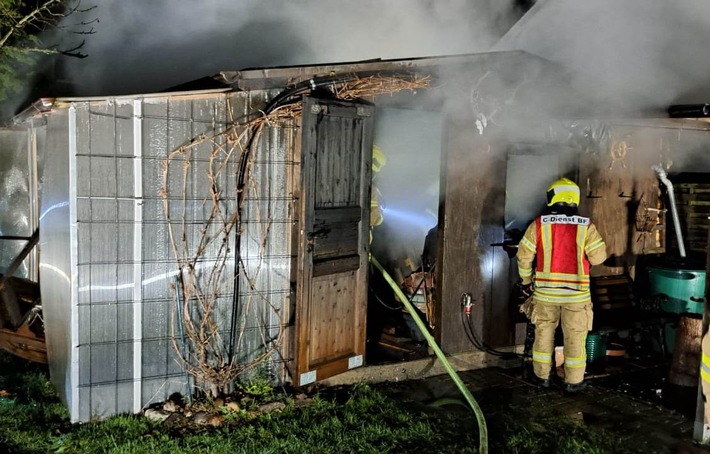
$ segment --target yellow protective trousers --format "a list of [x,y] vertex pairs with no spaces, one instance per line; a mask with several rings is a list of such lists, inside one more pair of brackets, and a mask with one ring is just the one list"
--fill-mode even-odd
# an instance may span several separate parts
[[591,330],[593,319],[591,303],[565,303],[559,304],[536,301],[532,311],[531,321],[535,326],[535,336],[532,355],[534,374],[544,380],[550,377],[553,361],[555,330],[561,321],[564,340],[564,361],[565,383],[576,384],[583,381],[586,365],[586,342],[587,332]]

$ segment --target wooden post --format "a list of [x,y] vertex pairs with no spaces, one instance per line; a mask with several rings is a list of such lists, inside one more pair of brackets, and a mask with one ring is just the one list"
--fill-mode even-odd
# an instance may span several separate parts
[[672,363],[669,376],[669,383],[680,386],[687,386],[692,387],[698,385],[700,364],[702,329],[702,317],[694,314],[685,314],[680,317],[674,350]]
[[[513,341],[514,326],[507,295],[494,303],[491,288],[494,277],[490,266],[497,250],[489,245],[501,241],[503,234],[506,168],[504,154],[492,149],[471,126],[472,121],[450,118],[447,122],[447,129],[445,137],[440,193],[443,199],[440,206],[438,246],[436,319],[435,335],[442,349],[448,353],[471,351],[474,347],[467,336],[462,317],[463,313],[462,296],[468,294],[474,303],[471,319],[478,337],[487,343],[495,345],[508,345]],[[487,330],[494,314],[495,339]],[[507,256],[498,250],[498,258],[509,262]]]

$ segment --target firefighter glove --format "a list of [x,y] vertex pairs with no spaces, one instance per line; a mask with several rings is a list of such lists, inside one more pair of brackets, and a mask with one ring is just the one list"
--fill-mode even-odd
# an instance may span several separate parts
[[526,298],[532,295],[533,291],[533,283],[523,284],[519,282],[517,285],[519,292]]

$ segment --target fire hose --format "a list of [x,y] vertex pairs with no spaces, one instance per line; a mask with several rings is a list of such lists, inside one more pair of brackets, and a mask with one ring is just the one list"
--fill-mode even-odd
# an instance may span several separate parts
[[422,320],[417,313],[414,307],[391,277],[384,269],[374,256],[370,255],[370,261],[380,272],[409,313],[429,345],[440,361],[475,414],[479,430],[479,453],[484,454],[488,453],[488,437],[486,421],[480,407],[456,371],[451,365]]

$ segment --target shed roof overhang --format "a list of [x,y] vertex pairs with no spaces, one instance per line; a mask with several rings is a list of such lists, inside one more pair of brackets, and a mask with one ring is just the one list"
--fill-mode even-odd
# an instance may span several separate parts
[[[390,75],[431,76],[431,90],[417,92],[417,96],[381,96],[377,98],[378,105],[386,106],[440,110],[445,103],[455,111],[462,111],[453,104],[459,104],[459,108],[470,106],[472,97],[486,98],[485,103],[505,105],[511,114],[514,108],[518,115],[528,115],[533,112],[545,111],[547,116],[554,115],[562,118],[580,116],[591,103],[585,100],[582,94],[572,92],[569,73],[561,66],[538,56],[522,51],[502,51],[496,52],[388,60],[374,60],[355,62],[314,65],[247,69],[239,71],[224,71],[214,77],[236,90],[246,91],[264,89],[285,89],[317,79],[355,76]],[[555,92],[555,96],[540,95]]]
[[378,97],[377,105],[397,107],[435,110],[452,109],[457,112],[470,111],[473,97],[497,110],[500,106],[504,107],[507,115],[522,117],[590,118],[594,116],[590,107],[594,104],[587,94],[575,93],[570,82],[570,74],[560,65],[524,51],[501,51],[484,53],[386,60],[374,60],[313,65],[259,68],[221,72],[213,76],[186,83],[159,93],[83,98],[44,98],[36,102],[15,117],[12,123],[19,124],[29,118],[74,101],[147,98],[171,96],[202,96],[233,91],[284,90],[315,78],[364,77],[375,75],[405,75],[421,77],[431,76],[431,89],[421,91],[412,97],[409,93]]

